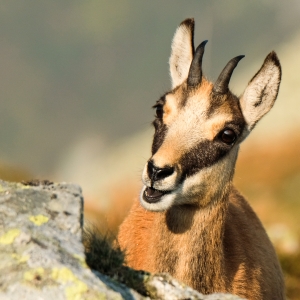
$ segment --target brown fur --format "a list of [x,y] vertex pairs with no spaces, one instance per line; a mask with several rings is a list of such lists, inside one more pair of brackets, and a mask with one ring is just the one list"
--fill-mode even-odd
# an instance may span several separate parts
[[144,209],[136,200],[128,216],[120,228],[119,237],[119,242],[122,248],[126,250],[126,259],[129,266],[151,272],[168,272],[176,278],[205,294],[216,292],[229,292],[248,299],[284,299],[284,289],[281,271],[274,249],[261,223],[245,199],[232,187],[228,193],[216,205],[212,205],[204,210],[194,207],[173,207],[166,212],[151,212]]
[[[145,166],[142,176],[144,185],[139,202],[135,202],[128,216],[121,226],[118,239],[121,247],[127,253],[127,264],[134,268],[154,272],[168,272],[176,278],[205,294],[216,292],[229,292],[251,300],[284,299],[284,286],[282,272],[273,247],[261,223],[247,202],[232,186],[232,182],[239,145],[257,123],[273,106],[278,92],[281,76],[281,66],[274,51],[268,55],[261,69],[249,83],[240,100],[225,87],[226,94],[214,93],[214,85],[202,77],[198,85],[188,86],[188,80],[181,81],[188,76],[188,67],[191,63],[190,50],[191,45],[186,45],[193,33],[193,22],[187,20],[180,25],[175,34],[170,61],[173,90],[165,95],[163,101],[158,102],[159,112],[154,122],[155,131],[151,157]],[[234,133],[235,139],[228,142],[223,135],[228,131]],[[154,172],[160,172],[161,176],[153,177]],[[181,73],[176,73],[178,63],[180,68]]]

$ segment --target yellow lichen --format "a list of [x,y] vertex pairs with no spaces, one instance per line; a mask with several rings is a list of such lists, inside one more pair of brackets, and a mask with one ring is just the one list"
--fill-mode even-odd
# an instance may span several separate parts
[[56,281],[62,283],[68,283],[68,282],[72,283],[71,285],[67,286],[65,290],[66,296],[67,299],[72,300],[82,299],[82,294],[88,291],[88,288],[86,284],[78,279],[69,268],[64,267],[62,268],[53,268],[52,271],[51,277]]
[[85,258],[79,255],[75,254],[72,256],[77,259],[78,260],[79,260],[81,266],[85,268],[87,268],[88,267],[86,263]]
[[49,221],[49,217],[42,215],[37,215],[35,216],[31,216],[30,215],[29,220],[35,224],[35,225],[40,226],[45,223]]
[[33,280],[38,278],[39,277],[41,278],[44,274],[45,271],[44,270],[42,267],[38,267],[40,268],[36,268],[25,272],[23,276],[24,279],[28,281],[33,281]]
[[64,268],[53,268],[52,271],[51,277],[56,281],[63,283],[65,283],[69,281],[73,282],[78,279],[76,277],[71,270],[66,267],[62,267]]
[[3,192],[7,191],[2,187],[4,186],[0,185],[0,193]]
[[19,184],[18,187],[20,187],[22,189],[29,189],[32,187],[28,185]]
[[29,258],[29,255],[21,255],[14,253],[12,253],[11,256],[20,263],[26,262]]
[[[103,293],[97,292],[99,293],[95,293],[95,295],[91,295],[91,296],[89,295],[87,299],[92,300],[107,300],[107,298],[105,294]],[[119,296],[118,294],[115,298],[114,296],[114,300],[121,300],[123,299],[121,295]]]
[[82,298],[82,294],[88,291],[88,289],[87,285],[83,282],[77,279],[78,280],[75,280],[73,285],[66,287],[65,291],[66,297],[69,300],[81,300]]
[[19,237],[19,235],[21,231],[19,229],[15,228],[16,229],[11,229],[0,237],[0,244],[8,245],[9,244],[13,243],[13,242],[18,235]]

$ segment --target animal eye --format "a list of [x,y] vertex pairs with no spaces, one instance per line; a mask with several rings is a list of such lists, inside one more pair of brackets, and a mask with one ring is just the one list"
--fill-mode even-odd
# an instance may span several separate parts
[[223,142],[229,145],[233,144],[236,139],[236,135],[234,131],[230,129],[227,128],[220,132],[219,136],[222,142]]
[[161,119],[163,116],[163,107],[161,105],[157,105],[159,106],[156,106],[156,117]]

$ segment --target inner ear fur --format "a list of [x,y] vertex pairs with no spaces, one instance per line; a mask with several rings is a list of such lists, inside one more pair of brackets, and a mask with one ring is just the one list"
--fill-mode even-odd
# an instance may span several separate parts
[[243,94],[240,100],[241,109],[245,119],[249,132],[254,128],[256,124],[273,106],[277,97],[281,80],[281,66],[278,58],[275,52],[273,50],[266,58],[261,68],[251,80],[248,85]]
[[173,39],[171,49],[171,55],[169,60],[170,68],[170,72],[172,84],[172,89],[179,85],[183,83],[184,80],[188,77],[189,71],[190,66],[193,58],[194,52],[194,41],[193,43],[194,35],[194,19],[186,19],[180,24],[175,33]]

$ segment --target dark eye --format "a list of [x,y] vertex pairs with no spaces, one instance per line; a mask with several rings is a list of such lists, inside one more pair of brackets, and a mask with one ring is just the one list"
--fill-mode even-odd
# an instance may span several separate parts
[[236,135],[234,131],[230,129],[227,128],[220,132],[219,136],[222,142],[223,142],[229,145],[233,144],[236,139]]
[[156,106],[156,117],[161,119],[163,116],[163,107],[161,105],[157,105],[159,106]]

